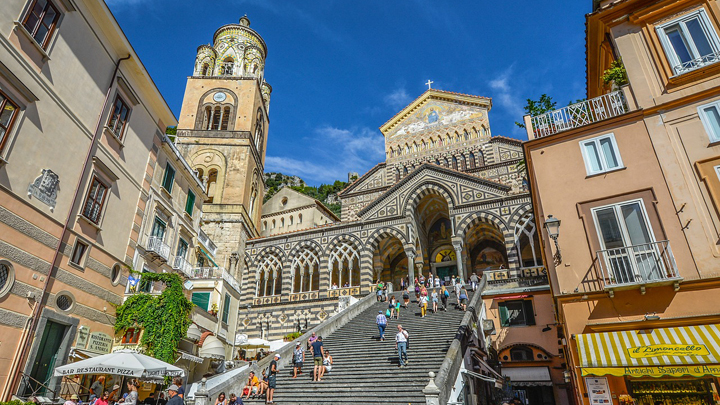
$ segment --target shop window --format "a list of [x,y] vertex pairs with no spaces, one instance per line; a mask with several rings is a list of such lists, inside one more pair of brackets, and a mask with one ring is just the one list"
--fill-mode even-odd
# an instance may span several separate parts
[[23,20],[23,26],[27,31],[43,49],[46,49],[56,27],[60,16],[60,13],[51,0],[34,0]]
[[658,26],[657,31],[667,57],[676,76],[720,61],[720,40],[704,9],[701,9]]
[[515,300],[511,301],[506,301],[499,303],[499,308],[501,323],[501,325],[505,327],[524,326],[530,326],[535,324],[534,314],[532,300]]
[[623,165],[614,135],[609,134],[587,140],[580,142],[581,150],[585,163],[587,174],[592,175],[606,172],[618,169],[623,167]]

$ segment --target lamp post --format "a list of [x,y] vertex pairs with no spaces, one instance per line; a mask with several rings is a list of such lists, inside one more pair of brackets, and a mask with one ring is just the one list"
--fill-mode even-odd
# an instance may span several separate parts
[[556,266],[562,263],[562,258],[561,253],[558,242],[559,232],[561,221],[549,214],[548,217],[544,224],[549,237],[553,240],[555,245],[556,251],[553,257],[554,263]]

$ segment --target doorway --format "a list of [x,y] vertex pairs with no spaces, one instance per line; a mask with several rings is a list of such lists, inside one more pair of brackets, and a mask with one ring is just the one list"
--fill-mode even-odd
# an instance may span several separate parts
[[440,267],[441,266],[436,267],[436,273],[439,278],[447,283],[453,275],[456,276],[458,275],[457,266],[455,265],[448,265],[450,266],[446,266]]
[[54,368],[57,360],[59,350],[62,343],[68,326],[48,320],[45,326],[35,359],[30,374],[31,379],[26,386],[24,396],[37,395],[46,395],[46,389],[43,385],[47,386],[52,377]]

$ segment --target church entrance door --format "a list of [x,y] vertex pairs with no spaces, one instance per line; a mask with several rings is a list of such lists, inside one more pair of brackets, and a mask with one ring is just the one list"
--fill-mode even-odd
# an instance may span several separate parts
[[458,275],[457,266],[455,265],[449,265],[451,266],[437,267],[436,268],[437,275],[441,280],[445,280],[446,283],[450,281],[450,280],[453,275],[457,276]]

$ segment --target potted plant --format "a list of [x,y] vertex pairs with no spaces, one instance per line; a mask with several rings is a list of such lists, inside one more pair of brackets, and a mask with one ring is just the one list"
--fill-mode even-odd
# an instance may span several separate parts
[[215,303],[213,303],[210,310],[209,311],[210,314],[214,316],[217,316],[218,312],[218,305]]
[[610,67],[603,72],[602,78],[604,85],[610,84],[612,91],[616,91],[622,86],[628,83],[628,79],[626,70],[623,63],[622,64],[622,59],[618,59],[610,63]]

